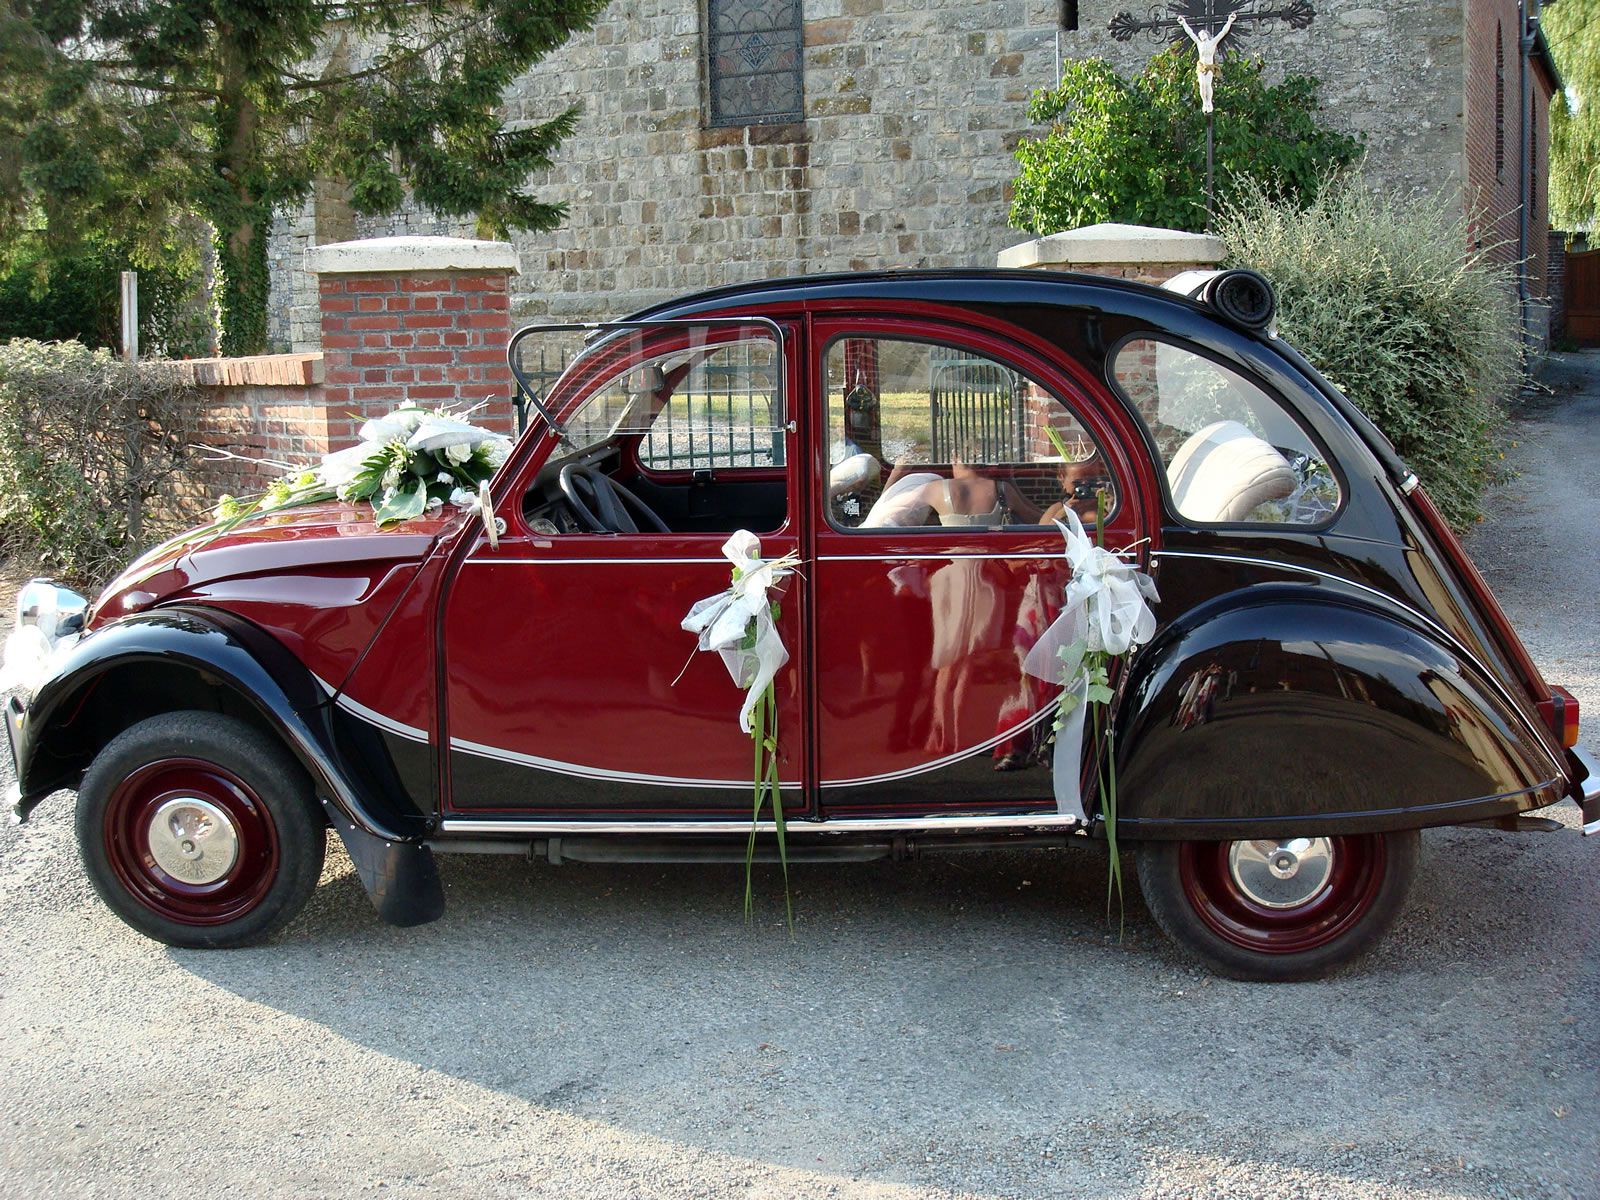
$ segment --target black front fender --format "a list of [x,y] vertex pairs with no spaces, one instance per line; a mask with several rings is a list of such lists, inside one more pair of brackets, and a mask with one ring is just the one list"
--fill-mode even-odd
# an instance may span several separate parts
[[1259,585],[1189,614],[1139,654],[1124,693],[1118,721],[1119,828],[1138,838],[1230,838],[1377,831],[1491,819],[1554,802],[1567,791],[1564,770],[1509,697],[1470,658],[1406,613],[1294,585]]
[[116,671],[123,681],[194,679],[215,693],[230,693],[281,738],[311,775],[320,794],[351,823],[387,841],[415,840],[425,832],[415,815],[409,818],[386,805],[361,766],[340,752],[331,723],[330,700],[307,669],[277,641],[258,628],[224,611],[194,607],[163,609],[125,618],[95,631],[72,648],[51,679],[44,683],[20,717],[14,714],[11,724],[20,793],[13,814],[21,820],[52,790],[75,787],[94,753],[131,720],[94,702],[96,689]]

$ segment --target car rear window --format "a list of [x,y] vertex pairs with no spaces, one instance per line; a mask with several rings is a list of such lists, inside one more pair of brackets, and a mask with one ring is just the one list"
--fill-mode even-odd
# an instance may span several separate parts
[[1162,460],[1172,504],[1178,516],[1194,524],[1283,524],[1315,526],[1329,522],[1341,503],[1340,485],[1323,452],[1295,417],[1269,393],[1237,371],[1180,344],[1145,337],[1128,340],[1114,355],[1112,370],[1115,383],[1139,411],[1153,435]]

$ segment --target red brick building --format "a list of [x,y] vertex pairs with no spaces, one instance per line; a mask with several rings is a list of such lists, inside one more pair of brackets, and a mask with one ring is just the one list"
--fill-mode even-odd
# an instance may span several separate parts
[[[1548,194],[1549,118],[1551,99],[1561,84],[1547,44],[1537,25],[1538,5],[1509,0],[1466,0],[1465,199],[1476,245],[1511,267],[1525,257],[1527,292],[1534,310],[1530,317],[1534,335],[1542,338],[1549,329],[1550,289]],[[1525,47],[1519,37],[1519,20],[1528,15],[1533,31]],[[1522,223],[1522,205],[1527,202],[1527,225]]]

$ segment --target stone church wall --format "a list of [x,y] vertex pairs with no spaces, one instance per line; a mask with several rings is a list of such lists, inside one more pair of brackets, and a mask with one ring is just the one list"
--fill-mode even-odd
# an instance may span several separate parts
[[[1116,43],[1106,27],[1121,4],[1026,0],[803,0],[805,120],[787,125],[703,129],[705,80],[701,0],[640,0],[614,4],[594,29],[577,37],[521,79],[505,101],[513,120],[538,121],[580,102],[584,113],[550,171],[530,181],[540,197],[568,204],[568,220],[555,232],[515,235],[522,266],[511,300],[517,318],[585,319],[614,316],[686,290],[771,275],[893,266],[990,266],[999,250],[1026,238],[1007,226],[1013,145],[1029,128],[1024,108],[1031,89],[1054,82],[1057,34],[1067,56],[1102,55],[1133,70],[1156,49],[1149,42]],[[1462,177],[1462,13],[1455,4],[1366,7],[1361,0],[1322,0],[1310,30],[1251,37],[1249,47],[1284,69],[1319,74],[1333,122],[1368,135],[1373,176],[1405,187],[1459,188]],[[282,348],[313,349],[317,342],[316,285],[301,267],[304,250],[317,242],[400,233],[473,235],[472,225],[413,211],[377,220],[351,218],[324,189],[323,203],[281,217],[272,236],[272,340]]]

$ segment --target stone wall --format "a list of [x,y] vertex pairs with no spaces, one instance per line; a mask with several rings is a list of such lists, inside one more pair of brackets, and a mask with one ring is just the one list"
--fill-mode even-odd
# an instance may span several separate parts
[[[1138,69],[1159,46],[1145,38],[1116,43],[1107,24],[1123,8],[1144,17],[1151,7],[1118,0],[803,0],[805,120],[788,125],[704,129],[705,91],[701,0],[615,2],[597,23],[526,74],[506,96],[506,112],[513,121],[541,121],[577,103],[584,113],[549,171],[529,181],[539,196],[569,206],[559,230],[515,236],[523,272],[510,292],[514,316],[582,319],[615,316],[687,290],[778,274],[887,267],[988,265],[1000,249],[1025,239],[1007,225],[1013,146],[1029,129],[1025,108],[1031,89],[1054,83],[1057,38],[1066,57],[1104,56],[1126,72]],[[1231,36],[1245,52],[1266,55],[1273,79],[1289,71],[1318,75],[1331,123],[1366,135],[1369,175],[1387,184],[1459,195],[1465,175],[1463,4],[1434,2],[1377,7],[1368,0],[1318,0],[1316,19],[1307,30]],[[316,348],[319,322],[314,283],[301,267],[305,249],[317,242],[397,233],[471,235],[471,224],[412,211],[381,219],[351,218],[327,202],[281,217],[271,238],[272,339],[285,347]]]
[[[1387,186],[1426,191],[1458,191],[1463,174],[1463,19],[1461,3],[1418,2],[1380,6],[1368,0],[1317,0],[1315,20],[1304,30],[1277,29],[1258,33],[1239,25],[1223,45],[1268,61],[1271,82],[1291,73],[1316,76],[1321,82],[1320,96],[1330,125],[1364,136],[1368,148],[1367,175]],[[1079,30],[1062,34],[1063,52],[1070,57],[1103,56],[1124,72],[1136,71],[1162,45],[1141,34],[1122,44],[1112,39],[1107,29],[1112,16],[1124,10],[1146,18],[1150,6],[1121,0],[1083,0],[1078,4]]]
[[[1030,88],[1053,83],[1058,0],[804,0],[805,121],[790,125],[705,129],[700,0],[642,0],[613,4],[594,29],[575,38],[518,82],[505,102],[512,120],[543,120],[578,102],[584,114],[549,172],[530,181],[541,198],[568,204],[569,218],[556,232],[516,236],[524,270],[511,295],[516,316],[573,319],[615,316],[687,290],[771,275],[890,266],[980,266],[1022,235],[1006,226],[1012,145],[1027,123],[1024,111]],[[316,334],[314,290],[297,265],[318,232],[310,207],[279,219],[271,243],[274,342],[312,348]],[[470,226],[413,214],[355,222],[360,237],[389,233],[470,233]]]

